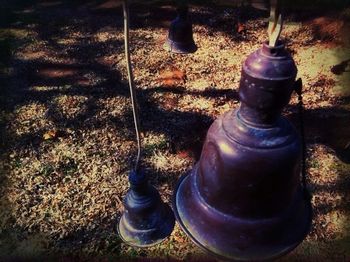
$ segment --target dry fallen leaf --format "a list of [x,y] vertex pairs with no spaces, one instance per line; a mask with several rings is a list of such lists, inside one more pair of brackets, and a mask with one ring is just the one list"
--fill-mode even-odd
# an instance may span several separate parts
[[173,66],[171,66],[171,67],[164,70],[160,73],[160,82],[165,86],[174,86],[183,83],[185,83],[186,79],[186,73],[177,68]]
[[44,140],[52,139],[55,138],[57,133],[56,130],[50,130],[46,132],[46,134],[45,132],[43,136]]
[[243,23],[238,23],[237,28],[237,33],[241,33],[241,32],[245,31],[246,28],[245,27]]
[[180,151],[178,154],[179,158],[184,159],[191,159],[191,153],[188,151],[182,150],[184,151]]

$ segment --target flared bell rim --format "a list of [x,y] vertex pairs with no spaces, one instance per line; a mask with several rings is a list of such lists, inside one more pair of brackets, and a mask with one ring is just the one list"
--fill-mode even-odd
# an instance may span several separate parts
[[313,216],[311,203],[306,201],[307,209],[308,214],[306,219],[307,225],[299,238],[294,245],[290,245],[288,248],[274,256],[271,256],[267,258],[261,259],[239,259],[231,257],[224,256],[220,254],[215,252],[204,245],[197,239],[185,225],[177,207],[177,199],[179,195],[180,187],[189,180],[191,173],[195,170],[196,166],[194,168],[186,173],[180,177],[175,187],[172,199],[172,208],[177,222],[182,230],[184,231],[194,244],[195,244],[201,249],[211,255],[215,258],[225,261],[271,261],[289,253],[292,251],[302,243],[303,239],[307,236],[311,229],[312,221]]
[[134,247],[145,248],[154,246],[161,243],[167,239],[171,234],[174,229],[175,225],[175,219],[174,214],[170,206],[164,203],[163,202],[163,206],[165,215],[164,221],[158,225],[162,226],[146,230],[142,230],[134,229],[134,231],[137,231],[138,238],[131,237],[130,231],[126,225],[125,213],[119,218],[117,228],[117,232],[119,236],[122,241],[130,246]]
[[163,48],[167,51],[178,54],[189,54],[194,53],[196,52],[198,48],[196,44],[192,41],[187,43],[182,43],[174,41],[168,38],[167,38],[163,46]]

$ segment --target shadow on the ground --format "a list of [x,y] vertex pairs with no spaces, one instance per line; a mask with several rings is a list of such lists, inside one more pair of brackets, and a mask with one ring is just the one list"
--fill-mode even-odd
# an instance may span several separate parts
[[[315,200],[316,204],[313,208],[314,217],[311,235],[322,235],[320,224],[328,225],[324,220],[324,216],[333,212],[341,212],[342,216],[348,217],[350,213],[350,207],[349,203],[350,195],[348,189],[350,185],[350,121],[350,110],[344,109],[349,103],[349,98],[342,98],[335,101],[335,107],[317,108],[303,111],[303,118],[305,134],[305,141],[308,148],[318,144],[327,146],[334,154],[338,159],[330,167],[329,174],[323,174],[330,179],[332,175],[338,178],[331,182],[323,183],[318,181],[318,179],[311,179],[307,176],[307,186],[311,194],[318,198],[328,194],[337,198],[338,200],[331,199],[324,201]],[[301,125],[299,115],[298,107],[289,106],[287,110],[288,119],[293,123],[300,132]],[[307,161],[307,168],[320,168],[322,159],[314,159],[309,155]],[[341,243],[342,239],[336,238],[336,233],[329,229],[330,236],[328,241],[333,242]],[[349,242],[348,237],[350,234],[349,228],[343,225],[344,244]],[[319,169],[315,172],[323,173],[328,171]]]

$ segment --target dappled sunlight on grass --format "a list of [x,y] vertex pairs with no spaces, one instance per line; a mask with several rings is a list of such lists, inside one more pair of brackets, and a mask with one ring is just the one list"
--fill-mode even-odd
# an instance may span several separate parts
[[[1,89],[0,98],[1,157],[0,170],[0,219],[1,255],[12,257],[20,253],[25,259],[58,254],[69,257],[86,258],[99,256],[112,259],[155,258],[211,261],[209,257],[200,251],[177,226],[171,237],[159,245],[145,250],[128,247],[118,237],[115,226],[123,208],[122,200],[128,188],[128,174],[133,165],[136,154],[135,134],[130,102],[123,45],[123,21],[119,1],[16,1],[6,10],[6,22],[0,29],[0,70],[5,73],[0,78]],[[247,6],[234,8],[225,6],[203,5],[201,1],[194,1],[191,9],[195,41],[199,46],[198,52],[187,56],[176,56],[164,51],[162,45],[167,33],[167,26],[176,13],[169,2],[151,1],[131,4],[131,42],[134,71],[141,117],[143,153],[142,165],[152,182],[159,190],[165,202],[170,202],[175,183],[199,158],[203,141],[209,126],[216,117],[239,105],[237,92],[242,61],[266,39],[266,18],[269,12],[257,11]],[[322,40],[322,34],[315,35],[313,25],[318,21],[339,24],[337,18],[315,20],[309,17],[294,21],[301,13],[293,12],[287,17],[286,29],[282,34],[297,63],[304,85],[306,140],[308,148],[308,185],[312,193],[315,213],[313,229],[306,241],[284,260],[308,260],[312,257],[319,261],[349,258],[349,214],[350,108],[347,91],[350,71],[334,74],[331,69],[347,59],[348,46],[339,46],[339,34]],[[297,125],[297,97],[295,95],[285,113]],[[245,16],[242,23],[243,29],[237,33],[236,16],[241,12]]]

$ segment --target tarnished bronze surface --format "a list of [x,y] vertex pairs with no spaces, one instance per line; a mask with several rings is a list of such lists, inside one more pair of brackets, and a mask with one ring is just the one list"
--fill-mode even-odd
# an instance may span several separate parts
[[145,175],[141,172],[138,173],[132,172],[129,178],[131,188],[128,192],[124,200],[125,210],[118,224],[118,232],[123,241],[130,245],[140,247],[148,247],[159,243],[169,236],[174,228],[175,220],[174,215],[170,207],[164,203],[163,203],[157,190],[147,182]]
[[293,60],[285,50],[282,43],[273,48],[266,44],[249,56],[243,65],[239,93],[241,104],[238,110],[228,112],[216,120],[208,131],[200,159],[191,172],[180,181],[174,195],[174,209],[177,219],[184,230],[200,247],[221,258],[246,261],[273,259],[289,252],[301,242],[308,232],[311,220],[311,209],[309,201],[305,199],[300,182],[301,145],[299,137],[295,129],[281,114],[283,107],[288,104],[294,87],[297,70]]

